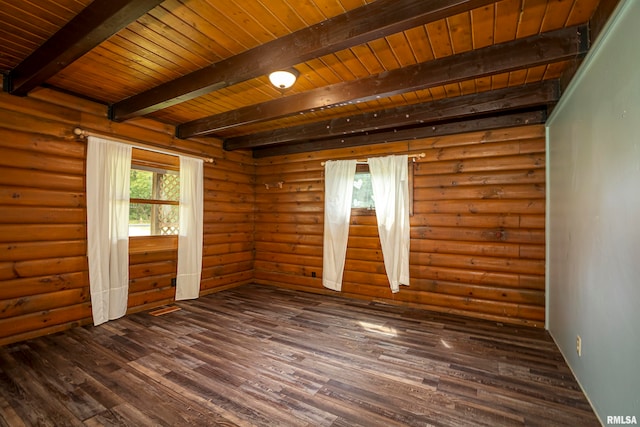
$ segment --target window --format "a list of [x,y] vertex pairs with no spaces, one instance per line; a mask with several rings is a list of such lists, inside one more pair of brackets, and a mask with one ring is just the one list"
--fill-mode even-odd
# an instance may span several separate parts
[[[356,172],[354,177],[352,201],[352,215],[375,215],[375,208],[372,185],[371,184],[371,176],[368,164],[358,164],[356,168]],[[413,162],[409,164],[408,173],[409,201],[410,216],[413,216],[413,183],[414,167]]]
[[129,236],[146,236],[177,235],[179,224],[179,193],[180,189],[178,164],[171,156],[140,150],[134,150],[132,157],[132,165],[130,175]]
[[368,211],[373,212],[375,208],[374,204],[373,191],[371,183],[371,177],[368,165],[364,164],[358,164],[354,178],[352,201],[352,210],[357,210],[357,213],[364,214]]

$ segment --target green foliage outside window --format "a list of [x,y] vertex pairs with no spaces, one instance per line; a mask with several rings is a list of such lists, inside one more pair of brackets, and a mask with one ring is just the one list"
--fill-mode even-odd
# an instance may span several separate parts
[[139,169],[134,166],[130,172],[129,236],[174,235],[178,233],[179,219],[179,174],[171,171]]
[[[152,193],[153,172],[143,170],[131,169],[130,178],[130,198],[135,199],[151,199]],[[149,223],[151,216],[151,205],[133,203],[130,205],[129,216],[130,223]]]

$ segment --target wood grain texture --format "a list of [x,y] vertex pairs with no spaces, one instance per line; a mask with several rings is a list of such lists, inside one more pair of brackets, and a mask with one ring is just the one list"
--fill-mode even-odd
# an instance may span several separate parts
[[[544,326],[545,172],[544,126],[525,126],[515,128],[412,140],[403,142],[329,150],[261,159],[257,161],[256,187],[255,282],[315,292],[326,292],[321,283],[324,192],[322,161],[343,158],[363,158],[404,153],[425,153],[425,157],[414,164],[414,214],[411,219],[410,287],[402,287],[396,295],[391,293],[385,273],[375,216],[351,216],[347,254],[342,292],[354,298],[378,299],[505,322]],[[282,181],[282,188],[265,189],[264,183]]]
[[[122,104],[145,94],[155,94],[166,89],[169,93],[159,99],[182,97],[180,102],[165,103],[166,108],[152,113],[155,119],[175,125],[280,98],[282,94],[269,84],[266,74],[271,70],[295,66],[302,75],[290,93],[301,93],[437,60],[573,25],[587,24],[595,11],[605,9],[597,15],[607,17],[611,8],[599,8],[600,0],[575,0],[543,1],[505,0],[492,3],[481,1],[453,1],[453,7],[446,8],[447,1],[422,2],[424,9],[408,9],[409,1],[387,2],[388,7],[378,9],[372,0],[247,1],[233,2],[226,0],[165,0],[75,61],[54,61],[55,66],[67,65],[46,81],[47,85],[108,104]],[[232,137],[378,110],[388,107],[408,105],[559,78],[571,63],[563,61],[455,82],[352,104],[226,130],[219,136]],[[3,49],[0,59],[0,71],[6,76],[69,22],[94,7],[89,0],[6,1],[0,3],[0,39]],[[189,100],[172,83],[183,81],[199,88],[209,86],[213,91]],[[331,42],[341,34],[356,36],[369,28],[371,37],[358,37],[350,44]],[[404,26],[392,25],[403,9],[419,20]],[[329,20],[344,20],[355,26],[331,27]],[[256,56],[246,53],[267,46],[274,50]],[[358,21],[352,17],[361,7],[368,15]],[[325,49],[305,49],[306,44],[324,44]],[[212,73],[218,77],[198,83]],[[377,31],[374,24],[381,20],[383,25]],[[426,12],[433,16],[419,21]],[[313,52],[305,56],[301,51]]]
[[549,334],[539,329],[505,325],[409,308],[294,291],[265,286],[249,285],[176,304],[181,310],[157,317],[142,312],[96,327],[83,327],[0,348],[0,425],[112,425],[327,426],[523,426],[527,425],[564,426],[599,426],[598,421]]
[[[0,345],[76,326],[91,321],[88,280],[85,178],[86,143],[71,139],[72,129],[78,125],[103,130],[111,127],[106,117],[106,107],[51,91],[41,90],[33,97],[20,98],[0,93],[0,110],[9,114],[0,114]],[[221,145],[192,140],[178,143],[188,151],[203,152],[216,158],[216,165],[205,165],[205,213],[204,242],[208,247],[204,252],[203,293],[214,292],[221,288],[249,282],[253,273],[253,172],[252,159],[245,153],[224,154]],[[176,294],[170,280],[176,276],[177,236],[152,238],[138,237],[130,240],[130,283],[128,309],[131,313],[171,302]],[[128,124],[110,129],[114,134],[170,146],[172,128],[147,120],[140,120],[134,125]],[[158,162],[158,155],[144,155],[145,163]],[[174,168],[178,165],[177,158],[171,157]]]

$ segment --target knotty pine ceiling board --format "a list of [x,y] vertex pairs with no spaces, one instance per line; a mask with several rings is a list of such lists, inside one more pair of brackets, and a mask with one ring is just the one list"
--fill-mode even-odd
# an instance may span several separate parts
[[[203,67],[219,59],[213,52],[198,42],[204,42],[197,31],[176,19],[173,13],[164,8],[165,2],[119,32],[50,79],[51,84],[72,92],[83,93],[80,88],[90,87],[99,81],[95,98],[110,103],[118,101]],[[87,70],[91,70],[101,77],[97,78]]]
[[[49,79],[46,84],[108,104],[115,103],[256,47],[375,1],[368,0],[248,0],[240,2],[232,0],[166,0]],[[565,27],[587,23],[601,0],[502,0],[494,3],[297,64],[300,76],[294,87],[282,93],[271,86],[266,74],[151,113],[148,117],[175,125],[327,86],[361,79],[381,73]],[[217,136],[230,137],[400,106],[414,104],[559,78],[571,61],[563,62],[478,78],[358,103],[331,106],[304,113],[220,131]],[[8,72],[89,4],[91,0],[0,0],[0,71]]]
[[[532,32],[538,34],[545,24],[545,31],[563,27],[571,8],[573,0],[561,0],[548,7],[546,0],[529,1],[525,4],[518,0],[504,0],[499,3],[456,15],[433,23],[318,58],[295,66],[302,73],[295,87],[289,90],[289,94],[360,78],[405,66],[468,51],[474,48],[489,46],[495,40],[508,41]],[[175,106],[153,114],[158,119],[172,123],[182,123],[193,117],[193,110],[198,110],[198,118],[221,113],[244,106],[260,103],[281,95],[266,84],[267,90],[259,90],[267,81],[263,77],[257,84],[241,83],[235,91],[226,89],[187,102],[185,106]],[[343,109],[345,114],[360,110],[371,111],[405,103],[425,102],[443,97],[457,96],[484,90],[501,88],[518,82],[535,82],[535,72],[523,71],[505,76],[491,77],[434,88],[377,102]],[[295,116],[264,125],[247,125],[246,132],[264,127],[271,128],[276,124],[303,123],[311,118]],[[535,10],[525,14],[522,9],[530,6]],[[523,19],[529,21],[527,25],[523,24]],[[324,114],[313,114],[312,118]],[[227,136],[225,131],[220,136]],[[238,131],[230,131],[233,135]]]
[[[475,47],[485,47],[497,38],[504,41],[513,40],[522,25],[521,1],[505,0],[500,3],[466,12],[413,29],[315,59],[295,67],[302,73],[295,86],[286,92],[287,95],[337,83],[361,78],[406,66],[471,50]],[[341,114],[354,114],[364,111],[373,111],[398,105],[431,101],[439,98],[457,96],[490,89],[496,89],[515,84],[536,81],[535,72],[523,71],[502,76],[484,78],[406,94],[382,100],[342,107],[275,120],[270,123],[246,125],[242,130],[222,131],[219,136],[234,136],[284,125],[290,126]],[[151,115],[160,120],[175,124],[194,119],[193,110],[197,111],[197,118],[218,114],[241,107],[268,101],[282,95],[269,86],[265,77],[239,84],[163,110]],[[540,30],[547,7],[539,8],[543,11],[531,15],[529,27]],[[547,20],[549,29],[561,28],[564,24],[556,19],[556,23],[551,25],[552,20]],[[557,3],[568,4],[573,1],[564,0]],[[473,27],[484,29],[484,34]],[[538,72],[540,81],[544,73]]]
[[[354,80],[417,63],[417,58],[410,46],[406,33],[399,33],[394,35],[320,57],[295,66],[301,74],[295,86],[287,91],[286,95],[347,81]],[[284,95],[269,85],[266,76],[238,84],[186,102],[184,106],[176,105],[152,114],[151,116],[170,123],[179,123],[228,111],[241,107],[265,102]],[[179,114],[182,112],[189,112],[191,119]],[[198,111],[198,116],[193,117],[193,110]],[[350,61],[342,61],[345,57]],[[446,25],[443,19],[441,25]],[[419,42],[414,40],[414,45]]]
[[[167,0],[49,80],[51,85],[76,93],[84,93],[91,87],[95,88],[95,99],[108,103],[113,103],[149,89],[297,30],[366,4],[364,1],[324,1],[321,8],[313,2],[264,1],[260,2],[239,2],[223,0],[193,0],[187,1]],[[176,106],[151,116],[175,124],[281,96],[280,92],[270,87],[265,76],[258,82],[241,82],[236,89],[222,91],[193,100],[191,105]],[[297,85],[304,91],[315,86],[301,82]],[[98,64],[100,69],[87,72]]]
[[0,49],[0,72],[5,72],[15,67],[90,3],[92,0],[64,0],[58,1],[38,0],[18,2],[10,0],[0,0],[0,38],[2,42]]
[[470,15],[471,27],[471,33],[472,47],[475,49],[489,46],[493,44],[495,35],[494,33],[496,9],[496,4],[492,4],[481,8],[477,8],[471,11]]

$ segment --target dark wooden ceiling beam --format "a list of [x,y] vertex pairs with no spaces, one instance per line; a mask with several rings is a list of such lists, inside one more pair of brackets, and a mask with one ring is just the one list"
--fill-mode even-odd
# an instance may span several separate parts
[[600,0],[597,7],[589,21],[590,39],[591,43],[594,43],[602,31],[620,2],[620,0]]
[[376,99],[428,88],[525,68],[571,59],[588,51],[587,26],[576,26],[499,44],[382,73],[355,81],[341,83],[320,88],[192,121],[181,125],[176,130],[178,137],[185,138],[214,134],[222,130],[244,125],[346,104],[371,101]]
[[557,102],[559,98],[559,88],[557,80],[550,80],[545,82],[529,84],[451,98],[447,98],[425,103],[405,106],[346,117],[341,117],[293,127],[277,129],[238,137],[229,138],[224,141],[224,149],[231,150],[263,147],[303,140],[326,138],[334,136],[346,136],[367,131],[376,131],[389,128],[416,125],[492,113],[501,113],[506,111],[547,105]]
[[467,132],[491,130],[518,126],[544,123],[547,116],[545,110],[536,110],[467,120],[463,120],[406,129],[374,133],[366,133],[354,136],[329,139],[262,148],[255,148],[252,155],[256,158],[261,158],[273,156],[282,156],[300,153],[375,144],[387,143],[463,133]]
[[[588,24],[589,42],[591,46],[594,43],[604,28],[609,19],[619,4],[620,0],[600,0],[596,9],[590,19]],[[561,91],[564,92],[573,78],[578,69],[582,63],[583,58],[579,57],[571,61],[564,71],[560,79],[560,83]]]
[[318,57],[355,46],[431,22],[493,3],[496,0],[378,0],[374,2],[254,48],[191,73],[114,104],[110,110],[110,118],[119,121],[150,113],[247,80],[265,75],[275,70],[287,68]]
[[162,0],[95,0],[84,9],[23,61],[10,71],[4,80],[4,90],[12,94],[23,96],[73,62],[162,2]]

